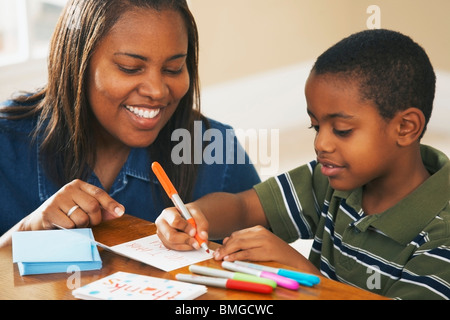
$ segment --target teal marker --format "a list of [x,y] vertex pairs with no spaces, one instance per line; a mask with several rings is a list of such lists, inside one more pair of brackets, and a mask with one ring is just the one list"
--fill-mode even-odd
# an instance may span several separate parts
[[296,281],[300,284],[307,286],[312,286],[319,283],[320,279],[318,276],[310,274],[294,271],[286,269],[276,268],[255,264],[239,261],[235,261],[235,264],[255,269],[273,273],[292,279]]
[[219,269],[206,267],[195,265],[190,265],[189,270],[193,273],[214,277],[223,278],[248,282],[263,284],[271,286],[272,288],[276,288],[277,284],[274,280],[269,279],[242,273],[238,272],[232,272]]

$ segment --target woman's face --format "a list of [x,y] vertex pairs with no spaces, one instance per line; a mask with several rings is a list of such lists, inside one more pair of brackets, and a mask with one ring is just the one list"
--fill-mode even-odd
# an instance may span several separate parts
[[164,10],[160,12],[149,9],[140,9],[127,12],[121,17],[106,37],[102,40],[92,56],[88,72],[88,96],[90,105],[99,125],[96,131],[100,136],[103,143],[122,144],[128,147],[147,147],[153,143],[161,130],[168,121],[175,111],[180,101],[189,89],[190,81],[186,63],[188,47],[188,36],[183,18],[179,13],[171,10]]

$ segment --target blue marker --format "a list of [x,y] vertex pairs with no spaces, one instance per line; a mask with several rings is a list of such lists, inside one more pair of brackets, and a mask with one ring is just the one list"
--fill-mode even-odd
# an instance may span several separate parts
[[296,280],[300,284],[310,287],[320,282],[320,278],[317,276],[311,274],[303,273],[286,269],[276,268],[261,265],[257,264],[248,263],[240,261],[235,261],[236,264],[256,269],[274,273],[282,276]]

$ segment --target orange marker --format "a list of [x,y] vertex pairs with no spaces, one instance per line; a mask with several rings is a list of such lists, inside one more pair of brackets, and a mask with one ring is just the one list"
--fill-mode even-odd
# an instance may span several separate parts
[[[165,191],[176,207],[187,221],[189,223],[196,229],[196,225],[195,221],[179,196],[178,193],[170,180],[165,172],[161,166],[158,162],[152,162],[152,169]],[[209,249],[207,243],[196,234],[195,238],[203,249],[209,254]]]

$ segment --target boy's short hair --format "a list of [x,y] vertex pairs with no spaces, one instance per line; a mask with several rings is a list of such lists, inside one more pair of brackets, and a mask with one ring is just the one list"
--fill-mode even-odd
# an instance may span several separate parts
[[425,131],[432,112],[435,89],[436,77],[430,61],[424,49],[409,37],[394,31],[382,29],[368,30],[356,33],[340,41],[319,56],[312,70],[315,74],[322,75],[330,73],[345,77],[359,82],[361,99],[373,101],[378,109],[381,116],[390,121],[397,113],[410,107],[416,107],[422,111],[426,120],[422,136]]

